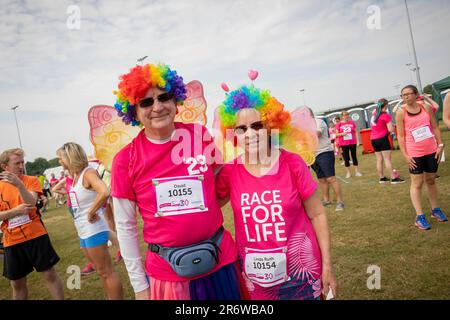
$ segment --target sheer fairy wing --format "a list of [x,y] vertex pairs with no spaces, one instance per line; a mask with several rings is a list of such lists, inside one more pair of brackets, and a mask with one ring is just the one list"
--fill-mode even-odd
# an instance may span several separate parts
[[94,147],[95,157],[100,160],[105,167],[107,171],[111,172],[112,161],[115,155],[137,135],[140,131],[139,127],[126,125],[118,115],[116,110],[114,107],[106,105],[98,105],[91,107],[88,113],[88,119],[90,127],[90,140]]
[[283,145],[289,151],[299,154],[308,165],[314,164],[315,158],[315,154],[318,146],[317,127],[315,119],[311,115],[309,109],[302,107],[294,110],[291,113],[292,120],[291,121],[292,130],[287,133]]
[[206,126],[207,121],[206,112],[207,104],[206,100],[204,96],[204,92],[202,84],[199,81],[195,80],[190,82],[186,85],[187,97],[183,104],[183,105],[178,106],[178,112],[175,118],[175,122],[192,123],[198,123]]
[[214,137],[214,142],[216,146],[219,150],[222,156],[224,163],[230,162],[236,158],[244,152],[243,150],[234,144],[234,134],[232,131],[227,133],[231,136],[226,137],[223,132],[220,124],[219,111],[219,107],[216,107],[214,114],[214,118],[212,128],[213,129],[212,133]]

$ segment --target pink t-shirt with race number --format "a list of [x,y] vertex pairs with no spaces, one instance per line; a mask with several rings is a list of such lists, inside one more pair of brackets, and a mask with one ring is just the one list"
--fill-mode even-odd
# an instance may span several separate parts
[[[214,145],[206,128],[200,125],[175,123],[175,134],[170,141],[163,143],[154,143],[147,138],[143,129],[134,140],[117,154],[113,162],[111,180],[112,196],[116,198],[128,199],[136,202],[144,223],[143,230],[143,238],[146,243],[155,244],[171,247],[188,246],[205,240],[211,237],[223,224],[223,215],[217,203],[215,192],[214,171],[217,167],[213,162],[214,154]],[[155,279],[170,281],[184,281],[199,278],[205,275],[187,279],[179,276],[174,272],[166,261],[155,253],[147,250],[146,263],[146,273]],[[237,259],[235,244],[229,232],[225,230],[220,246],[219,262],[211,273],[228,264],[233,262]]]
[[345,135],[340,137],[340,142],[339,142],[341,146],[354,145],[357,143],[356,136],[356,124],[351,120],[349,120],[345,122],[342,121],[337,124],[336,125],[336,131],[339,133],[345,133]]
[[[307,166],[300,156],[281,149],[280,157],[278,161],[278,171],[271,172],[261,177],[256,177],[249,173],[243,164],[229,163],[222,168],[216,181],[216,189],[219,198],[230,197],[234,216],[235,230],[235,237],[238,248],[239,258],[247,280],[247,285],[252,299],[314,299],[320,296],[322,286],[321,281],[322,264],[320,250],[312,224],[306,212],[303,203],[316,191],[317,186]],[[286,282],[278,277],[283,276],[283,272],[291,278]],[[280,267],[284,258],[287,269]],[[276,265],[278,269],[274,271]]]

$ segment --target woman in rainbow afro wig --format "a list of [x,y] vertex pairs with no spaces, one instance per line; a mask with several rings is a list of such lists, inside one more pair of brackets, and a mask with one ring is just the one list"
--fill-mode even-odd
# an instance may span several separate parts
[[[181,77],[167,65],[146,65],[133,67],[127,74],[121,76],[118,87],[116,108],[125,123],[144,127],[137,136],[115,156],[112,166],[111,183],[117,231],[122,255],[137,299],[192,300],[237,300],[242,298],[243,281],[239,281],[241,274],[238,270],[235,244],[229,232],[223,228],[223,216],[216,199],[214,173],[217,167],[212,158],[205,150],[210,150],[211,138],[207,142],[202,139],[207,133],[206,127],[198,124],[187,124],[174,121],[178,106],[186,99],[186,87]],[[148,245],[144,267],[141,257],[136,214],[138,208],[143,221],[143,239]],[[188,148],[179,149],[180,143],[187,144]]]
[[[332,270],[330,247],[330,235],[326,214],[317,191],[317,187],[305,162],[299,154],[286,150],[286,146],[292,147],[296,150],[302,150],[302,145],[309,138],[303,137],[302,129],[293,125],[293,117],[276,98],[270,95],[269,91],[256,88],[252,84],[228,93],[225,99],[216,112],[222,131],[232,129],[238,146],[245,151],[237,160],[224,165],[216,180],[216,191],[222,205],[230,200],[234,215],[235,235],[241,267],[251,299],[280,299],[284,300],[317,299],[337,294],[337,283]],[[280,133],[278,138],[273,134],[276,129]]]

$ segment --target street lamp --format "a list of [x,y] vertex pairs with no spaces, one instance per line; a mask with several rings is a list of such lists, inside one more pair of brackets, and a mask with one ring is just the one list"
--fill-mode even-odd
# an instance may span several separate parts
[[306,106],[305,90],[305,89],[300,89],[299,91],[304,94],[302,95],[303,97],[303,105]]
[[144,60],[149,56],[145,56],[136,60],[142,65]]

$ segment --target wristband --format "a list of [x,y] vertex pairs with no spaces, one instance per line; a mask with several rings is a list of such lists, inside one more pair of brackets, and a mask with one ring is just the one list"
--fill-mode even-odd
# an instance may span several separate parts
[[439,143],[438,148],[443,148],[444,146],[444,144],[440,144]]

